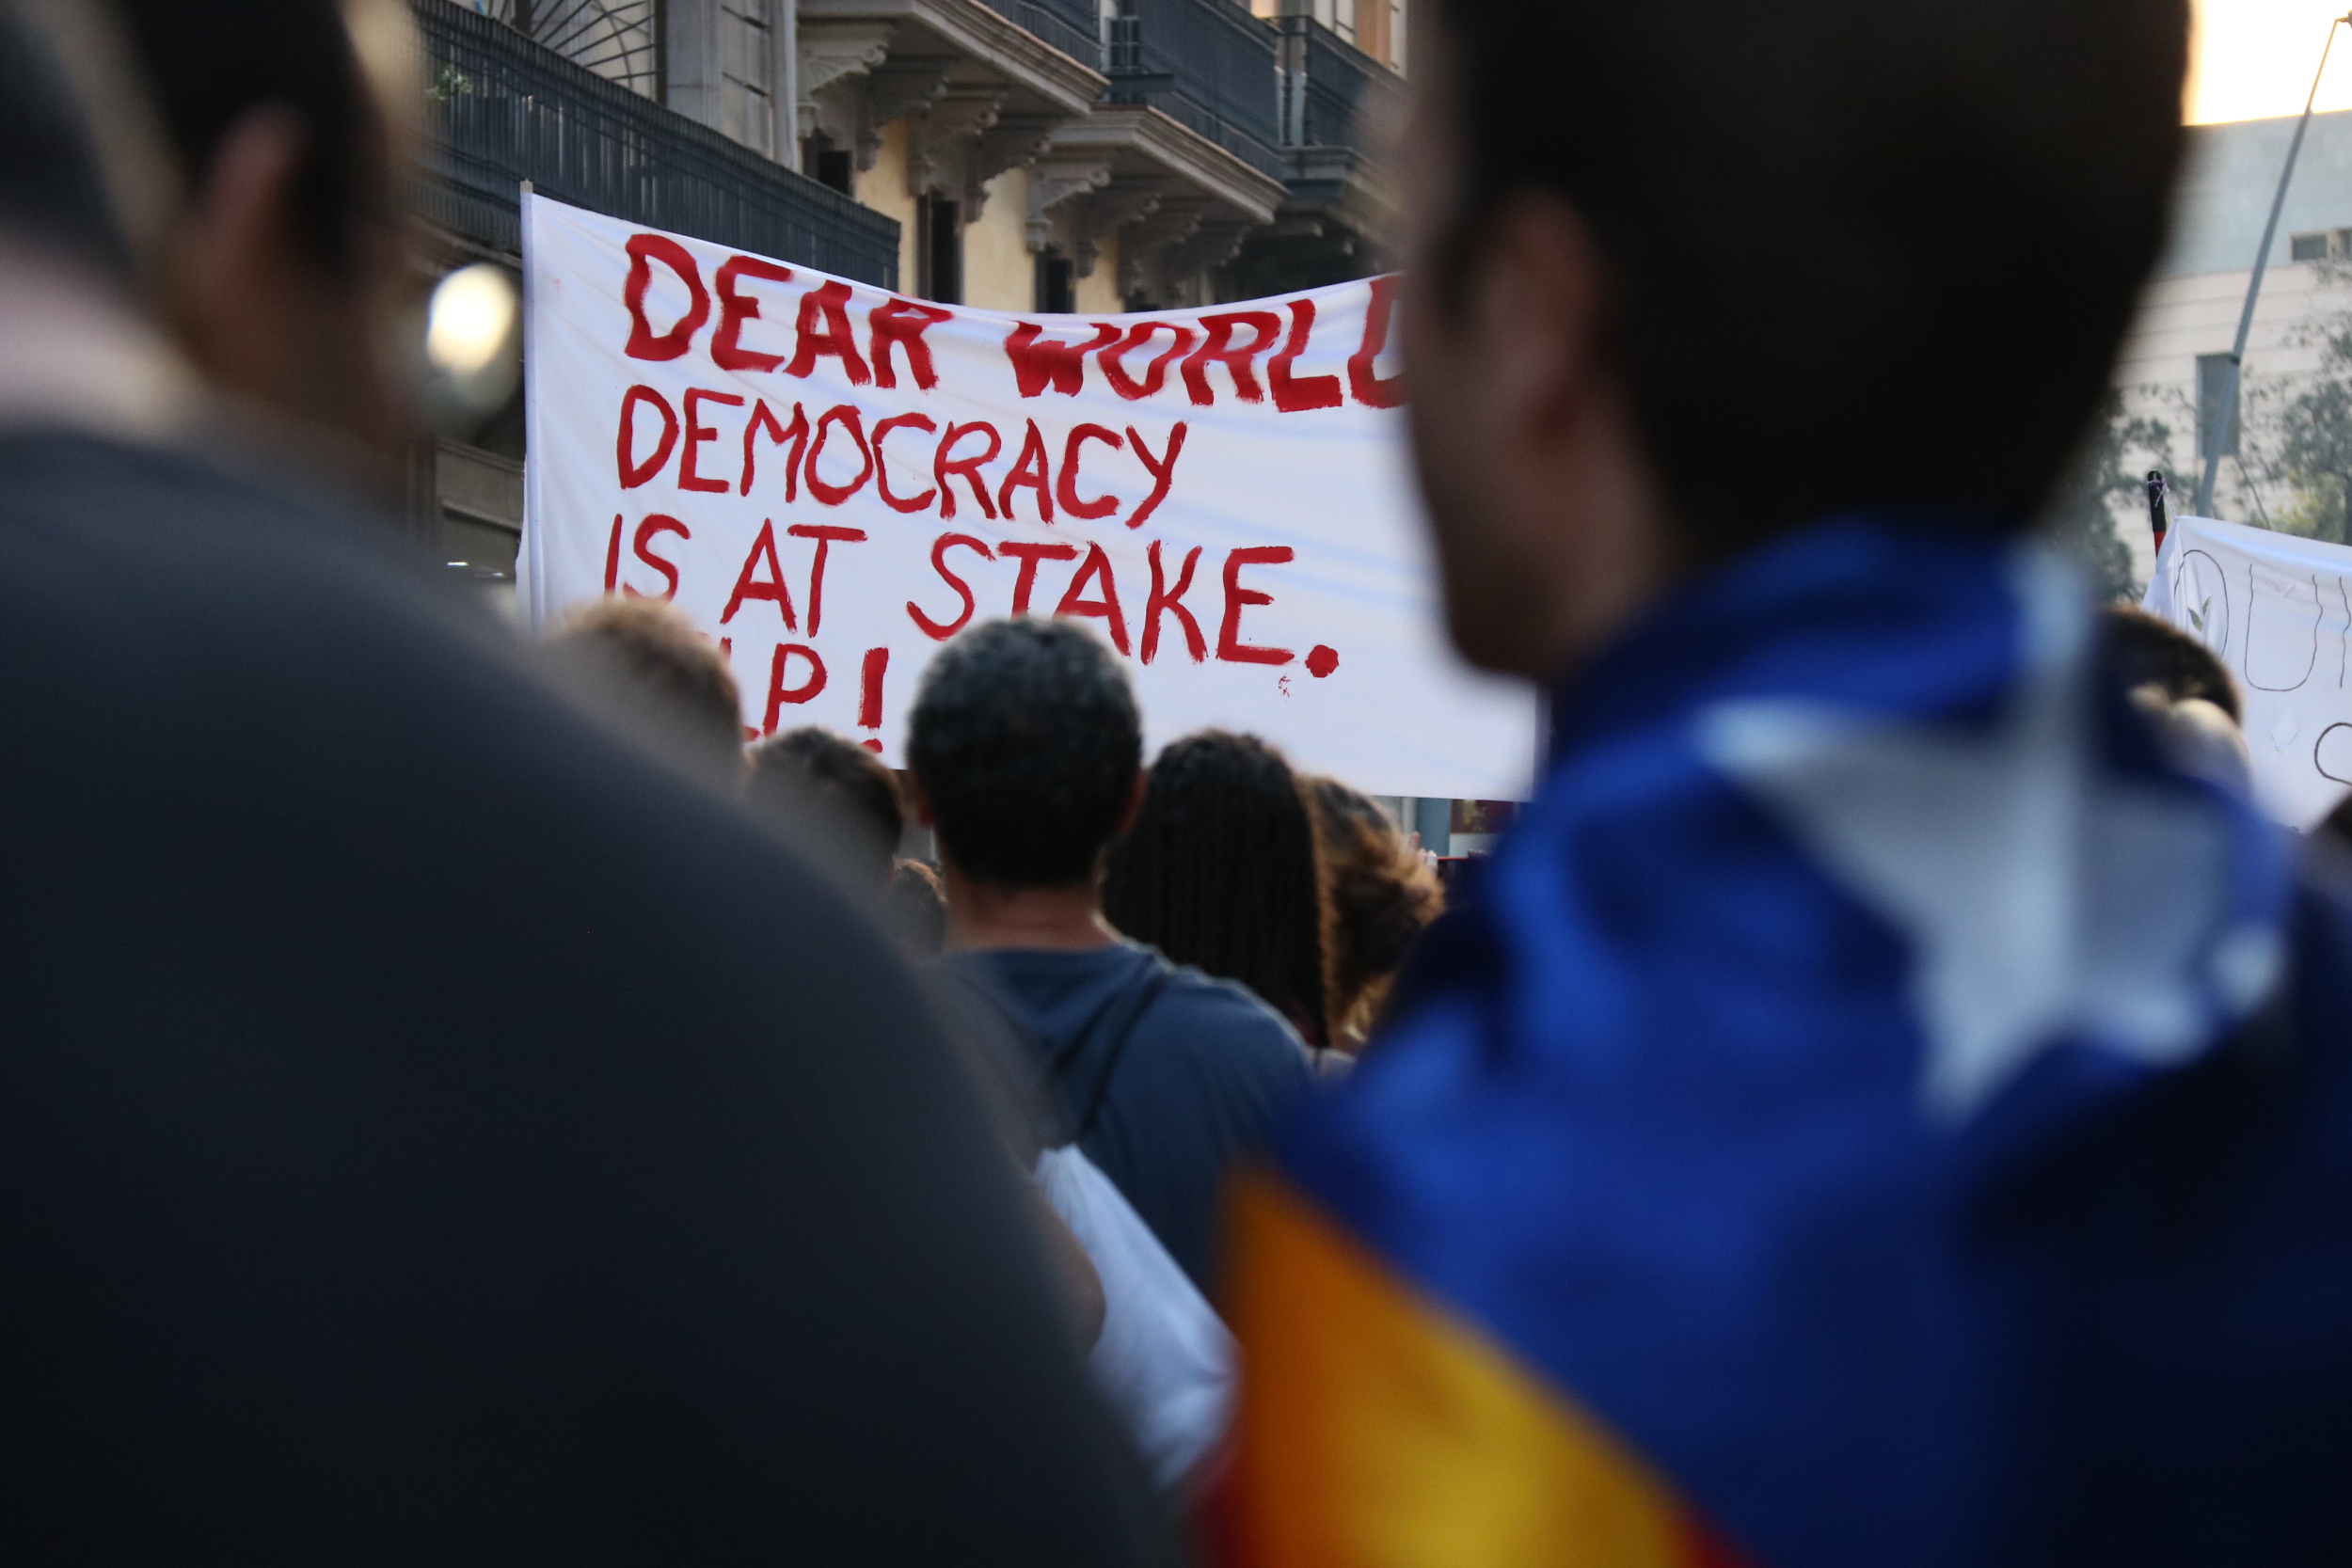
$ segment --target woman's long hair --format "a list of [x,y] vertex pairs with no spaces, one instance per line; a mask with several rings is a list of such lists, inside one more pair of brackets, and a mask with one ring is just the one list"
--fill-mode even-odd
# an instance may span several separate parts
[[1374,800],[1334,779],[1310,778],[1301,786],[1315,813],[1328,909],[1327,1003],[1333,1044],[1345,1050],[1359,1046],[1377,1022],[1391,982],[1419,934],[1444,911],[1444,892],[1438,878]]
[[1325,990],[1325,913],[1313,818],[1286,761],[1258,737],[1208,730],[1168,745],[1151,768],[1146,796],[1132,830],[1111,851],[1104,900],[1106,916],[1120,931],[1157,947],[1170,959],[1245,985],[1293,1023],[1311,1045],[1329,1042]]

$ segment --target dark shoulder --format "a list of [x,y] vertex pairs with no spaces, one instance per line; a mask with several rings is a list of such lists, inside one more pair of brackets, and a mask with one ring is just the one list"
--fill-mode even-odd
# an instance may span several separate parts
[[1292,1025],[1240,983],[1211,976],[1189,967],[1169,965],[1152,955],[1167,970],[1162,991],[1153,1004],[1148,1022],[1163,1037],[1181,1037],[1196,1051],[1222,1057],[1235,1066],[1275,1076],[1309,1078],[1312,1072],[1308,1051]]
[[33,659],[97,656],[73,668],[74,684],[98,688],[116,678],[183,687],[227,681],[230,692],[284,701],[306,689],[325,702],[384,687],[419,688],[453,675],[469,683],[487,666],[527,664],[516,640],[476,600],[461,598],[405,547],[399,524],[327,489],[195,453],[68,435],[0,435],[0,601],[10,603],[11,641]]
[[[500,877],[468,879],[469,898],[412,934],[419,948],[499,917],[510,923],[500,941],[566,949],[630,940],[641,966],[683,960],[697,977],[788,930],[803,968],[881,991],[893,1013],[913,1014],[914,1000],[872,978],[897,967],[778,837],[758,829],[724,795],[654,756],[562,690],[521,641],[395,551],[396,527],[331,497],[193,454],[72,436],[0,435],[0,653],[15,677],[0,689],[0,721],[40,740],[14,782],[51,800],[135,871],[134,844],[172,817],[136,809],[161,758],[180,817],[207,821],[210,841],[243,844],[242,874],[270,863],[295,885],[362,885],[384,906],[429,901],[436,869],[501,867]],[[572,997],[632,989],[625,972],[594,965]],[[327,907],[324,923],[356,920],[367,899]],[[691,900],[702,921],[664,918]]]
[[2352,847],[2324,829],[2306,838],[2299,870],[2296,905],[2291,940],[2297,984],[2308,992],[2314,988],[2337,994],[2352,991]]
[[167,559],[216,577],[262,550],[294,563],[333,559],[391,559],[402,540],[398,525],[312,475],[274,471],[257,459],[168,447],[138,445],[76,433],[0,432],[0,510],[35,528],[56,522],[71,531],[62,536],[92,554],[135,550],[158,562]]

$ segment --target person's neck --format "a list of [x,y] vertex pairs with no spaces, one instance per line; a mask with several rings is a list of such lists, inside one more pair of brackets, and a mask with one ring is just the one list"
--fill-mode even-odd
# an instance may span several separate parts
[[142,442],[164,441],[183,434],[203,405],[199,383],[168,343],[117,293],[40,248],[0,236],[0,340],[9,346],[0,357],[0,427],[66,427]]
[[946,944],[950,951],[1003,950],[1087,951],[1115,944],[1120,937],[1102,913],[1100,878],[1063,887],[1008,887],[977,881],[963,875],[951,862],[943,866],[948,911]]

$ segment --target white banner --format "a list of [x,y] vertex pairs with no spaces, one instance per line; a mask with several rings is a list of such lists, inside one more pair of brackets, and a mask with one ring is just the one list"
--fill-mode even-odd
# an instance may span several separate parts
[[1534,773],[1537,702],[1526,686],[1479,676],[1448,645],[1393,386],[1392,278],[1235,306],[1096,319],[944,308],[527,196],[524,212],[529,454],[521,597],[537,626],[609,592],[673,599],[728,654],[755,734],[817,722],[870,742],[902,767],[905,721],[922,669],[941,642],[972,623],[1022,612],[1082,618],[1128,657],[1152,746],[1212,724],[1263,734],[1301,766],[1380,794],[1524,800]]
[[2239,684],[2256,797],[2269,816],[2305,829],[2328,813],[2352,784],[2352,684],[2347,684],[2347,659],[2352,657],[2352,548],[2228,522],[2183,516],[2168,531],[2144,603],[2147,610],[2201,638],[2221,659]]

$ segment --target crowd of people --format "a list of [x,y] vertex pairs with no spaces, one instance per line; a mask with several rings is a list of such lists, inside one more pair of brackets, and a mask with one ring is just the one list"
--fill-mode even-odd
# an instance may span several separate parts
[[667,607],[612,599],[532,645],[414,571],[376,516],[403,482],[400,189],[415,83],[393,0],[0,0],[0,722],[13,832],[0,859],[1,1556],[17,1562],[995,1562],[1060,1565],[2325,1563],[2352,1557],[2351,887],[2328,832],[2297,846],[2251,808],[2232,676],[2194,637],[2092,605],[2030,525],[2088,421],[2166,229],[2188,26],[2183,0],[1557,4],[1439,0],[1417,8],[1402,341],[1413,454],[1456,649],[1553,694],[1545,776],[1474,887],[1448,889],[1377,803],[1246,735],[1191,734],[1152,755],[1123,665],[1091,631],[1049,618],[978,625],[940,648],[910,710],[903,775],[850,737],[803,729],[747,743],[724,659]]
[[[1279,1116],[1361,1049],[1415,938],[1444,907],[1436,865],[1374,800],[1335,779],[1296,776],[1279,752],[1258,737],[1211,730],[1174,740],[1145,768],[1142,717],[1124,669],[1106,643],[1073,621],[986,623],[946,647],[926,675],[912,715],[904,782],[864,744],[812,725],[744,745],[726,660],[683,613],[660,602],[609,599],[575,614],[555,640],[610,699],[690,768],[719,761],[761,816],[826,865],[932,979],[931,997],[996,1094],[1009,1148],[1068,1212],[1047,1220],[1059,1243],[1093,1259],[1075,1283],[1083,1321],[1119,1341],[1097,1358],[1100,1374],[1164,1481],[1175,1486],[1216,1451],[1232,1373],[1214,1308],[1220,1195],[1265,1146]],[[1081,1204],[1116,1207],[1127,1228],[1097,1245]],[[938,864],[903,856],[912,817],[930,832]],[[1181,1274],[1130,1266],[1137,1248],[1165,1256]],[[1089,1196],[1067,1185],[1072,1160],[1100,1182]],[[1065,1151],[1053,1181],[1039,1164],[1049,1150]]]

